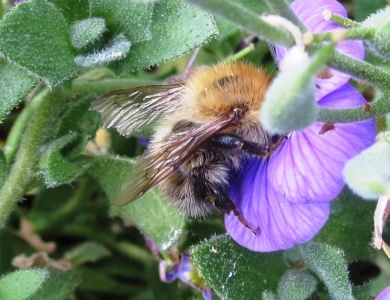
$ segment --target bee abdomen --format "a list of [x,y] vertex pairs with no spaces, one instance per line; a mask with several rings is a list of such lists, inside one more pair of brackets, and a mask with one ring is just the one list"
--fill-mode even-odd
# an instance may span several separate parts
[[190,167],[191,162],[189,161],[160,184],[161,191],[166,197],[167,201],[184,215],[195,218],[203,217],[208,215],[216,209],[215,202],[216,197],[214,195],[223,190],[225,194],[228,184],[228,176],[229,171],[228,167],[220,163],[206,164],[202,164],[196,167]]

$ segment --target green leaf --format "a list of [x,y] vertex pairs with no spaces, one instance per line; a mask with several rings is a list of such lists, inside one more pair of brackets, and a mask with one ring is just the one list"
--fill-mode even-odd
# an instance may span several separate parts
[[17,106],[20,102],[32,89],[38,82],[38,79],[34,77],[29,74],[24,70],[4,60],[0,60],[0,122],[9,114],[11,110]]
[[88,168],[90,164],[86,159],[82,159],[76,162],[71,162],[67,160],[63,157],[59,151],[54,151],[56,152],[52,152],[43,158],[43,162],[41,163],[41,167],[44,168],[44,174],[45,184],[50,188],[58,186],[63,184],[70,183],[77,179],[80,176],[85,173]]
[[128,180],[128,176],[132,169],[134,161],[126,158],[105,156],[106,157],[96,157],[93,161],[90,173],[100,184],[111,202],[110,213],[114,216],[120,216],[126,218],[136,225],[138,229],[152,239],[161,250],[165,250],[177,243],[184,229],[184,220],[179,213],[175,211],[164,202],[154,189],[150,190],[143,196],[135,202],[123,207],[118,207],[113,203],[120,191],[125,180]]
[[115,156],[98,156],[93,159],[91,167],[89,170],[90,175],[97,180],[103,190],[106,194],[109,201],[114,201],[119,193],[122,187],[123,182],[126,179],[132,168],[135,160],[123,157]]
[[72,294],[80,281],[79,275],[73,271],[64,271],[53,269],[49,269],[50,274],[48,278],[37,292],[28,299],[31,300],[53,299],[60,300],[66,300],[70,299]]
[[71,107],[67,109],[66,113],[63,115],[57,135],[59,137],[72,133],[76,132],[80,134],[85,135],[88,140],[94,137],[96,131],[99,127],[100,119],[100,115],[95,111],[89,110],[91,99],[85,99],[73,104]]
[[113,216],[120,216],[126,218],[136,225],[138,229],[149,237],[157,246],[161,250],[166,250],[172,246],[177,244],[180,238],[183,233],[185,222],[182,216],[165,202],[162,198],[156,191],[156,189],[152,189],[136,201],[123,207],[118,207],[112,204],[110,211]]
[[284,262],[282,252],[262,253],[253,252],[236,244],[229,236],[220,236],[212,240],[205,242],[196,246],[192,251],[194,263],[198,268],[200,272],[207,282],[222,299],[242,299],[245,292],[245,299],[259,299],[259,295],[266,290],[276,290],[279,280],[287,268]]
[[43,283],[48,277],[48,272],[43,269],[32,269],[28,270],[19,270],[7,275],[0,280],[0,299],[15,300],[21,300],[26,299],[36,292],[37,290]]
[[108,29],[113,33],[121,33],[133,44],[145,41],[150,40],[152,36],[150,28],[152,20],[153,4],[145,1],[112,0],[109,1],[105,0],[90,0],[90,8],[92,16],[101,17],[106,20]]
[[348,262],[361,259],[368,259],[372,257],[375,252],[373,248],[368,246],[372,239],[373,223],[373,216],[376,204],[371,201],[365,201],[355,195],[346,187],[337,199],[331,202],[331,214],[329,219],[324,227],[314,239],[317,242],[329,244],[344,250],[345,258]]
[[106,29],[105,24],[105,20],[101,18],[90,18],[81,20],[74,23],[71,27],[71,39],[72,45],[76,48],[81,49],[101,37],[101,36]]
[[106,256],[110,255],[110,251],[104,246],[94,242],[85,242],[85,243],[77,245],[66,253],[66,257],[71,261],[72,267],[76,267],[87,262],[95,262]]
[[289,270],[283,276],[278,286],[278,299],[283,300],[295,300],[308,299],[313,292],[316,290],[317,282],[316,278],[307,271]]
[[69,36],[69,30],[65,20],[56,7],[50,3],[44,0],[33,0],[19,4],[14,9],[4,16],[0,24],[0,51],[5,57],[46,82],[47,85],[54,86],[72,75],[76,70],[76,66],[73,60],[73,52]]
[[113,39],[111,43],[104,49],[100,51],[91,54],[83,55],[79,55],[75,57],[75,61],[79,66],[86,67],[92,67],[110,63],[115,61],[120,60],[126,56],[130,50],[132,43],[126,39],[123,35],[119,35]]
[[373,0],[369,1],[361,0],[356,0],[354,1],[355,7],[355,13],[354,15],[357,21],[362,21],[365,19],[370,15],[374,13],[381,8],[383,8],[388,4],[386,0]]
[[352,290],[348,277],[347,267],[341,250],[328,245],[316,243],[308,243],[310,244],[301,245],[300,247],[303,259],[311,270],[313,270],[326,286],[332,299],[353,299]]
[[137,70],[161,63],[177,57],[194,49],[204,44],[213,36],[218,32],[213,18],[192,6],[186,5],[183,1],[175,0],[162,0],[155,3],[153,15],[152,36],[151,40],[134,45],[128,57],[122,61],[118,67],[120,71],[133,70]]
[[65,18],[67,20],[68,24],[72,24],[77,20],[81,20],[90,17],[89,0],[49,0],[49,1],[55,5]]

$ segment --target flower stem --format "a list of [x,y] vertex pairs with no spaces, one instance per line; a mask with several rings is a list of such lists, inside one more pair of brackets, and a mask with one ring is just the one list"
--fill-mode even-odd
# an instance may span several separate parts
[[330,20],[337,24],[346,28],[348,28],[360,26],[360,23],[350,19],[342,17],[342,16],[335,14],[328,10],[324,10],[324,13],[323,13],[325,20]]
[[271,43],[275,43],[286,46],[290,46],[294,43],[291,35],[284,30],[270,25],[266,22],[260,19],[257,14],[241,5],[239,1],[233,0],[216,0],[212,1],[206,0],[187,0],[185,1],[200,7],[214,15],[219,16],[233,23],[239,27],[251,33],[256,34],[259,38]]
[[36,96],[34,100],[29,103],[22,111],[16,120],[11,129],[8,135],[6,143],[4,147],[4,153],[7,163],[10,164],[13,162],[16,153],[21,139],[24,131],[29,124],[29,119],[30,121],[32,115],[36,110],[47,95],[47,91],[43,91]]
[[[15,156],[15,160],[5,181],[0,190],[0,228],[4,226],[9,216],[16,205],[17,201],[21,199],[31,181],[34,177],[36,171],[36,167],[39,156],[39,149],[43,139],[45,130],[50,127],[55,123],[58,114],[63,107],[65,98],[59,97],[54,98],[52,94],[47,91],[43,94],[36,98],[28,105],[36,105],[35,111],[32,115],[21,139],[20,144]],[[38,104],[33,103],[37,100]]]
[[317,121],[327,123],[348,123],[366,120],[380,117],[390,112],[390,97],[388,96],[380,100],[377,100],[369,104],[368,109],[364,106],[354,108],[344,109],[333,109],[321,107],[319,110]]
[[347,73],[358,79],[365,81],[374,86],[380,89],[384,92],[386,91],[390,91],[390,75],[382,69],[369,63],[355,59],[341,53],[335,52],[335,54],[329,59],[328,64],[331,67],[336,69]]
[[250,43],[249,45],[233,55],[227,58],[224,62],[227,63],[235,62],[241,59],[247,55],[255,49],[255,47],[253,43]]
[[313,34],[313,41],[317,42],[326,40],[335,41],[339,41],[341,36],[343,40],[344,39],[370,39],[373,37],[375,33],[375,29],[371,28],[366,28],[361,27],[357,28],[354,28],[346,30],[347,29],[343,29],[330,32],[321,33]]

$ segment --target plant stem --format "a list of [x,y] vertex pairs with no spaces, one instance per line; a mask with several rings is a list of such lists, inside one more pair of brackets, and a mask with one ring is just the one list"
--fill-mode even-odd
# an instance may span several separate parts
[[346,40],[347,39],[355,39],[359,40],[366,39],[370,39],[374,36],[375,32],[375,30],[371,28],[364,28],[361,27],[357,28],[347,29],[334,30],[336,31],[321,33],[313,34],[313,41],[317,42],[326,40],[331,41],[338,41],[342,36],[342,39]]
[[325,10],[324,13],[324,17],[326,20],[330,20],[337,24],[346,28],[357,27],[361,25],[360,23],[350,19],[342,17],[342,16],[335,14],[328,10]]
[[188,2],[200,7],[214,15],[217,15],[230,22],[242,29],[255,34],[260,38],[271,43],[275,43],[286,46],[291,46],[293,43],[293,37],[286,31],[271,25],[259,18],[259,15],[241,5],[239,1],[233,0],[216,0],[212,1],[206,0],[185,0]]
[[317,120],[318,122],[331,123],[348,123],[366,120],[380,117],[390,112],[390,97],[387,97],[380,100],[377,100],[369,104],[369,108],[360,107],[345,109],[341,109],[319,108],[319,114]]
[[279,15],[287,19],[296,25],[300,28],[301,32],[306,32],[307,30],[306,26],[305,26],[290,7],[289,3],[284,0],[264,0],[264,1],[272,12],[275,14]]
[[[65,98],[59,97],[54,98],[47,90],[43,95],[39,96],[43,98],[36,97],[29,105],[36,105],[35,110],[31,117],[20,142],[19,148],[15,156],[15,160],[5,181],[0,190],[0,228],[5,226],[7,220],[17,203],[23,196],[29,184],[34,177],[36,170],[37,163],[39,158],[40,146],[43,140],[45,130],[55,123],[58,113],[62,110]],[[38,104],[33,103],[38,100]]]

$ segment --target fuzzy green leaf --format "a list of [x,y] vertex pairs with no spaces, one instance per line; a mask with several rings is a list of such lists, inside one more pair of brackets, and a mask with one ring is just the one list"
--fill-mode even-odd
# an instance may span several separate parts
[[303,259],[311,270],[313,270],[326,286],[332,299],[347,299],[353,300],[352,289],[351,285],[349,281],[346,263],[343,256],[343,252],[341,250],[328,245],[316,243],[308,243],[310,244],[301,245],[300,247]]
[[184,220],[179,213],[175,211],[164,202],[154,189],[150,190],[143,196],[135,202],[123,207],[118,207],[113,203],[120,191],[125,180],[127,180],[133,166],[133,160],[117,157],[112,157],[106,156],[104,157],[96,157],[93,162],[93,166],[90,171],[92,176],[99,182],[111,203],[110,211],[111,215],[124,217],[136,225],[138,229],[152,239],[161,250],[165,250],[171,246],[177,243],[184,229]]
[[101,18],[89,18],[87,19],[81,20],[74,23],[71,27],[71,39],[72,45],[76,48],[80,49],[87,46],[87,45],[100,37],[106,29],[105,24],[105,20]]
[[85,55],[79,55],[75,57],[75,61],[79,66],[86,67],[92,67],[110,63],[115,61],[120,60],[126,56],[130,50],[132,43],[126,39],[123,35],[119,35],[113,39],[111,43],[104,49],[100,51],[93,53]]
[[11,110],[17,106],[20,102],[32,89],[38,82],[37,78],[29,74],[24,70],[4,60],[0,60],[0,122],[9,114]]
[[87,262],[95,262],[106,256],[110,255],[110,251],[102,245],[98,244],[94,242],[85,242],[85,243],[78,245],[71,249],[66,253],[66,257],[71,261],[72,267],[76,267]]
[[295,300],[308,299],[312,293],[316,290],[317,281],[313,275],[306,271],[290,270],[284,274],[278,285],[278,299],[283,300]]
[[138,229],[152,239],[159,249],[166,250],[177,243],[183,233],[185,222],[182,216],[165,202],[155,189],[152,189],[135,202],[123,207],[111,206],[111,214],[115,216],[120,216],[126,218],[136,225]]
[[113,33],[121,33],[133,44],[145,41],[150,40],[152,36],[150,28],[152,19],[153,4],[145,1],[114,0],[106,1],[108,0],[90,0],[90,7],[92,16],[101,17],[105,19],[109,30]]
[[32,0],[20,4],[13,10],[4,16],[0,23],[0,51],[6,58],[15,63],[46,82],[47,85],[54,86],[72,75],[76,70],[76,66],[73,60],[73,52],[69,36],[69,30],[65,20],[56,7],[50,3],[44,0]]
[[26,299],[36,292],[39,287],[41,286],[48,276],[48,272],[43,269],[32,269],[28,270],[19,270],[7,275],[0,280],[0,299],[15,300],[21,300]]
[[73,24],[75,21],[85,19],[91,16],[90,13],[89,4],[89,0],[49,0],[49,1],[55,5],[65,18],[67,20],[68,24]]
[[44,173],[45,184],[49,187],[54,187],[58,186],[62,184],[70,183],[75,180],[80,176],[85,173],[89,166],[89,162],[83,159],[77,162],[71,162],[67,160],[63,157],[59,151],[55,151],[44,157],[43,161]]
[[194,49],[204,44],[213,36],[217,34],[217,29],[213,18],[196,8],[188,5],[178,0],[162,0],[156,2],[153,14],[152,33],[152,39],[148,41],[134,45],[128,57],[122,61],[118,67],[120,71],[133,70],[137,70],[161,63],[177,57]]
[[335,246],[344,250],[346,260],[349,262],[360,259],[370,259],[374,252],[373,248],[368,246],[372,239],[373,223],[373,216],[376,205],[376,203],[365,201],[355,195],[346,187],[337,199],[331,202],[331,214],[329,219],[324,227],[314,239],[317,242],[329,244]]
[[37,292],[28,299],[31,300],[53,299],[60,300],[66,300],[70,299],[72,294],[80,281],[80,277],[76,272],[70,271],[65,272],[60,270],[53,269],[49,269],[50,274],[48,278]]
[[194,263],[199,269],[202,275],[219,296],[224,299],[242,299],[244,294],[246,299],[258,299],[262,292],[271,290],[276,290],[278,282],[287,268],[284,262],[282,252],[262,253],[258,253],[250,251],[238,245],[229,236],[222,236],[196,246],[192,251]]

